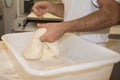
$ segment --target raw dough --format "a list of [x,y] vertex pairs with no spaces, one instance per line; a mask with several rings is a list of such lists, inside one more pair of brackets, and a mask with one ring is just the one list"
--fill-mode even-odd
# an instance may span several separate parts
[[[43,15],[42,18],[51,19],[49,18],[56,19],[62,19],[62,18],[49,13],[47,13]],[[32,12],[26,17],[29,18],[41,18],[37,16],[36,16],[34,12]]]
[[47,42],[41,42],[40,39],[41,36],[46,33],[47,29],[45,28],[42,28],[38,29],[35,33],[29,46],[25,49],[24,53],[24,57],[27,59],[32,59],[32,60],[36,59],[34,60],[39,59],[45,61],[49,59],[53,59],[55,57],[59,55],[59,53],[58,42],[51,43]]

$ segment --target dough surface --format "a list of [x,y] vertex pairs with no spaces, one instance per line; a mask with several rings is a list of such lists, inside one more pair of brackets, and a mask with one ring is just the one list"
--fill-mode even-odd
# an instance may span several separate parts
[[30,44],[24,51],[24,56],[26,59],[35,60],[39,59],[44,61],[52,59],[55,57],[57,57],[59,54],[58,42],[51,43],[47,42],[42,42],[40,41],[40,37],[46,33],[47,29],[45,28],[41,28],[37,30],[34,34],[32,40]]

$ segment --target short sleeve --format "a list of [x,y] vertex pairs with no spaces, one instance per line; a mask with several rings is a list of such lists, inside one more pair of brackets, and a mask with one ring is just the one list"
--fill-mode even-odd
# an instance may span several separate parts
[[120,3],[120,0],[116,0],[116,1]]
[[[99,7],[99,5],[97,1],[98,0],[91,0],[92,4],[97,7]],[[115,1],[120,3],[120,0],[115,0]]]
[[97,1],[98,0],[91,0],[91,2],[95,7],[99,7],[99,5]]

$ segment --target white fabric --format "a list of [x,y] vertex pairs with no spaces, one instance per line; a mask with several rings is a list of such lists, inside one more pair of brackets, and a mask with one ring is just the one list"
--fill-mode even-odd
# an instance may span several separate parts
[[116,1],[120,3],[120,0],[116,0]]
[[[97,0],[92,0],[93,2],[92,4],[91,0],[62,0],[63,3],[65,7],[64,20],[64,21],[68,21],[73,20],[79,18],[81,18],[94,12],[98,10],[100,8],[95,7],[95,5],[93,5],[93,3],[97,5],[98,5],[97,2]],[[79,33],[79,36],[89,41],[96,43],[103,43],[108,41],[108,37],[109,29],[105,29],[107,30],[103,30],[91,32],[83,32]],[[120,0],[117,0],[119,1],[120,1]]]
[[65,6],[65,11],[64,20],[67,21],[79,18],[83,17],[97,10],[97,8],[96,8],[92,5],[90,0],[63,0],[63,2]]
[[[93,3],[97,6],[99,6],[97,2],[97,0],[92,0]],[[120,0],[114,0],[116,1],[120,3]]]

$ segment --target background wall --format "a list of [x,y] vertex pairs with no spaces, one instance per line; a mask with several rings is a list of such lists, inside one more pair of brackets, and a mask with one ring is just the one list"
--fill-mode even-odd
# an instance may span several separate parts
[[[4,5],[3,10],[3,16],[2,14],[3,20],[5,22],[1,22],[0,20],[0,36],[4,34],[3,33],[7,34],[5,33],[11,33],[12,31],[12,29],[13,23],[17,16],[17,8],[16,10],[17,6],[16,4],[17,0],[14,0],[14,3],[12,7],[10,8],[6,8]],[[36,1],[48,1],[57,2],[61,2],[61,0],[33,0]],[[0,1],[2,4],[2,0],[0,0]],[[10,0],[8,0],[8,1],[9,1]],[[1,5],[1,4],[0,3],[0,5]],[[3,23],[3,24],[2,25],[2,23]]]
[[16,1],[18,0],[14,0],[14,3],[12,7],[11,8],[7,8],[5,6],[3,10],[4,12],[4,16],[3,14],[4,18],[4,29],[5,33],[10,33],[12,28],[13,22],[16,17]]
[[2,19],[3,9],[2,2],[0,0],[0,37],[4,34],[4,30],[3,23],[3,17]]

